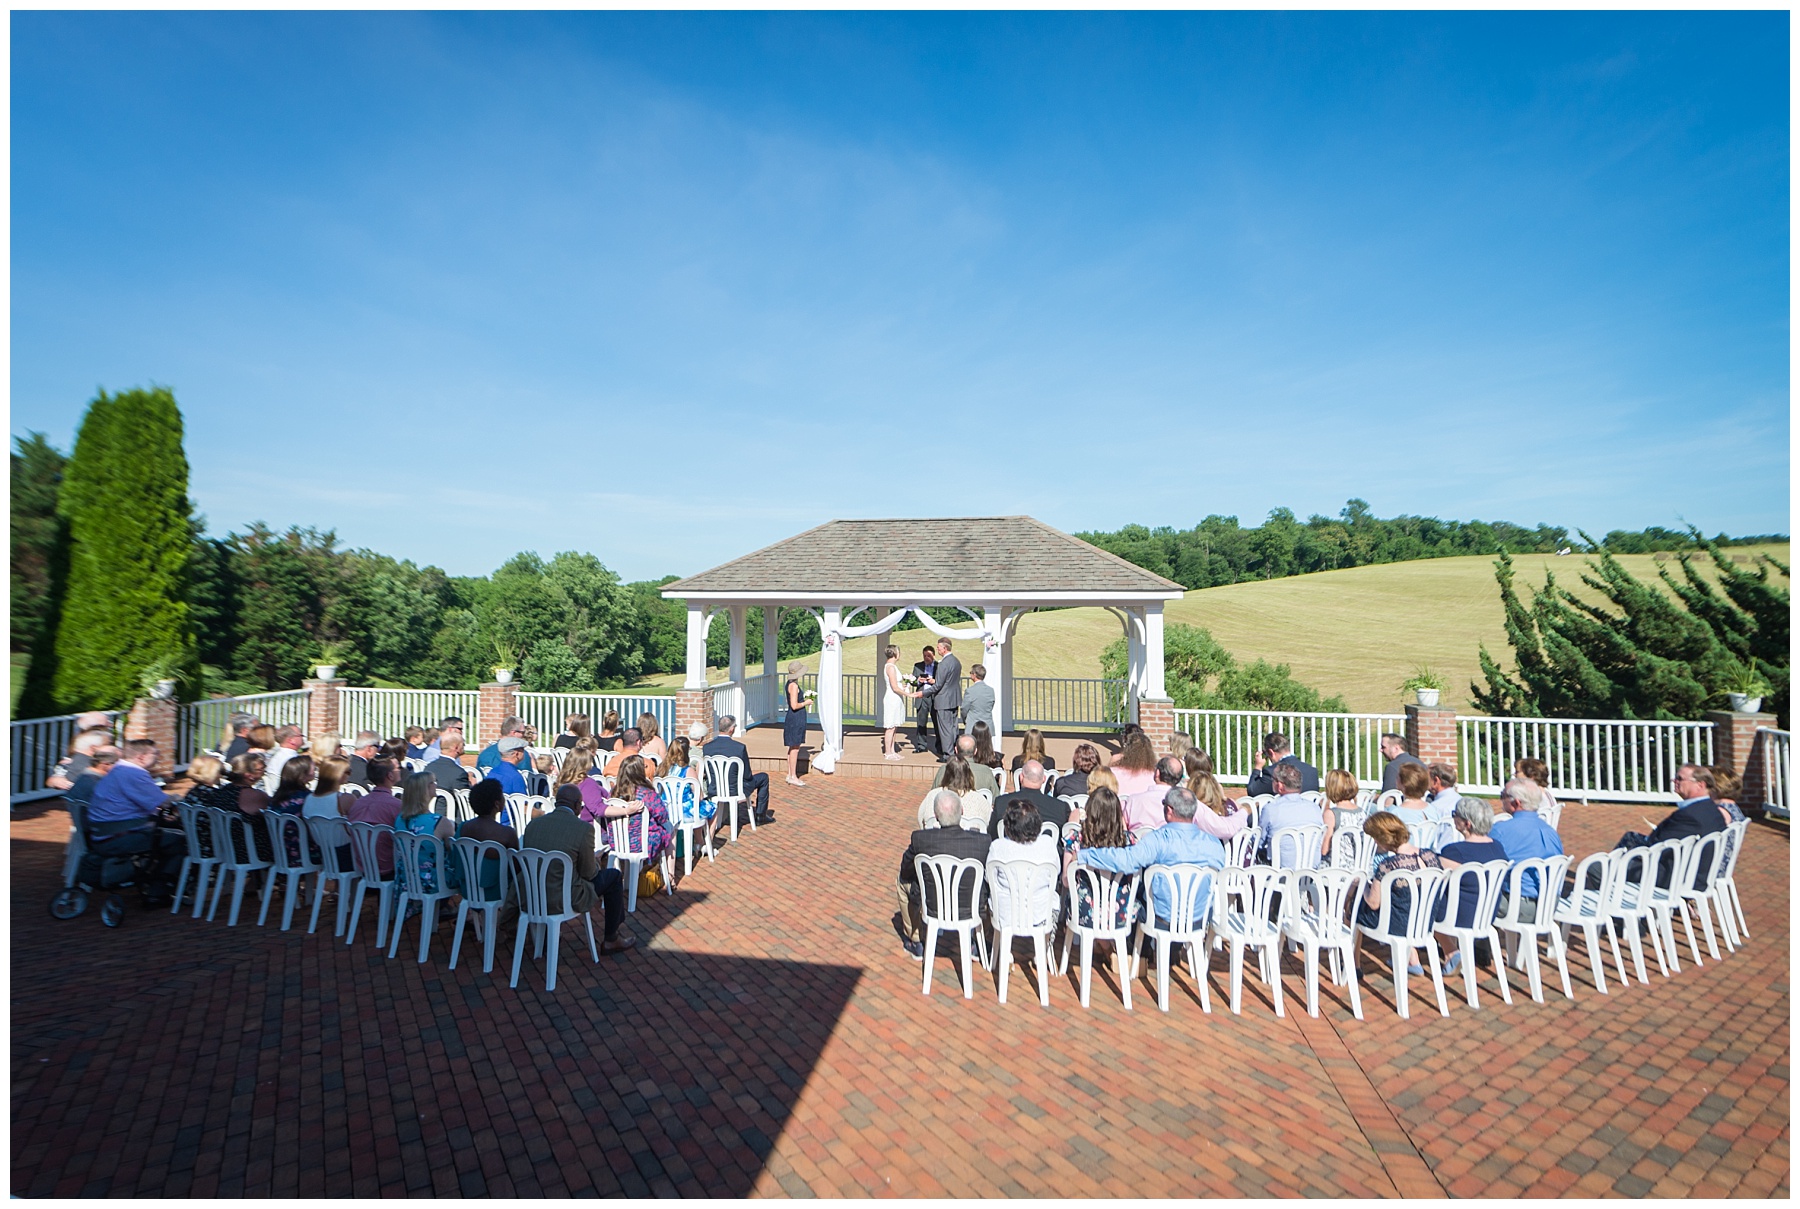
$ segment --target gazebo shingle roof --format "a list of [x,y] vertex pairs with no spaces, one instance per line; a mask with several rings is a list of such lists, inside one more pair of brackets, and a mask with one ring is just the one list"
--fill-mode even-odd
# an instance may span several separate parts
[[663,586],[665,598],[697,593],[766,592],[866,593],[871,592],[1066,592],[1181,593],[1182,586],[1027,516],[874,520],[834,520],[711,569]]

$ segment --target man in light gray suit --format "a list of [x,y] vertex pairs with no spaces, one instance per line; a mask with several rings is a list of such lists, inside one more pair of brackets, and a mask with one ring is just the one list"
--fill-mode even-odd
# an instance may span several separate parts
[[945,762],[959,733],[958,717],[963,698],[961,685],[962,669],[959,661],[951,651],[952,645],[949,639],[940,638],[937,643],[938,661],[934,682],[923,694],[933,710],[936,728],[936,754],[939,762]]
[[998,741],[993,712],[996,701],[995,689],[985,683],[986,670],[984,665],[976,664],[970,669],[973,682],[967,688],[963,696],[962,713],[964,733],[971,732],[976,722],[986,722],[990,732],[995,734],[996,746]]

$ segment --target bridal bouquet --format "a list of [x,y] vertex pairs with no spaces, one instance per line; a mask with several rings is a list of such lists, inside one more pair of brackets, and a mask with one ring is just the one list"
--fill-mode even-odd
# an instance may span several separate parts
[[907,689],[916,689],[919,685],[919,680],[916,676],[909,674],[902,674],[899,678],[901,685]]

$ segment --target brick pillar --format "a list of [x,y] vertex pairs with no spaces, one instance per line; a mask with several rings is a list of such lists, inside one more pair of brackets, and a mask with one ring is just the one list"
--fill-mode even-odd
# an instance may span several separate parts
[[713,729],[713,695],[711,689],[701,690],[682,689],[677,692],[675,702],[675,735],[685,736],[690,726],[695,722],[703,723],[710,735]]
[[1757,743],[1756,732],[1758,728],[1775,728],[1779,722],[1775,715],[1763,713],[1745,713],[1733,711],[1708,711],[1704,719],[1714,724],[1712,765],[1732,770],[1744,780],[1738,805],[1760,807],[1766,802],[1766,780],[1760,761],[1755,759]]
[[1453,708],[1445,707],[1426,707],[1408,703],[1404,708],[1406,717],[1405,738],[1408,751],[1426,764],[1442,763],[1458,771],[1459,757],[1457,715]]
[[126,739],[149,739],[157,743],[158,759],[152,770],[156,775],[167,777],[173,773],[177,749],[177,728],[180,706],[175,699],[137,698],[128,716],[125,732]]
[[480,685],[475,734],[469,737],[473,749],[478,752],[484,746],[498,739],[501,723],[507,716],[517,714],[517,683],[503,685],[493,682]]
[[1174,703],[1171,699],[1142,697],[1138,703],[1138,722],[1155,750],[1160,754],[1169,752],[1172,748],[1175,729]]
[[340,730],[341,718],[341,700],[338,690],[347,686],[347,681],[340,679],[327,680],[307,679],[302,682],[302,686],[310,691],[306,729],[309,739],[326,734],[334,734],[347,739]]

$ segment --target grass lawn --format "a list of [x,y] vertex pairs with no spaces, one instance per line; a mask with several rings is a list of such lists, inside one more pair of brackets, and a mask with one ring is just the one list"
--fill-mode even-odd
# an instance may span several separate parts
[[[1511,663],[1491,557],[1464,557],[1369,566],[1189,592],[1168,608],[1167,620],[1203,626],[1243,661],[1261,657],[1290,664],[1296,678],[1329,694],[1341,694],[1358,713],[1397,710],[1403,699],[1396,685],[1419,663],[1426,663],[1447,677],[1446,704],[1467,709],[1469,683],[1478,673],[1478,649],[1482,642],[1503,665]],[[1100,609],[1072,609],[1026,616],[1016,631],[1015,675],[1098,677],[1100,651],[1122,633],[1117,619]],[[1580,582],[1586,557],[1529,554],[1515,557],[1516,583],[1522,595],[1554,570],[1558,583],[1589,599],[1599,596]],[[875,638],[862,638],[845,644],[845,670],[866,675],[876,669]],[[1653,584],[1658,565],[1680,574],[1673,556],[1660,565],[1652,554],[1619,558],[1629,572]],[[930,634],[912,629],[896,637],[909,666]],[[1787,543],[1730,549],[1729,554],[1747,559],[1762,551],[1788,564]],[[966,641],[955,648],[965,666],[981,658],[978,644]],[[681,674],[648,678],[645,685],[678,686]],[[714,682],[724,679],[723,669],[709,670]],[[816,670],[817,654],[801,660]]]

